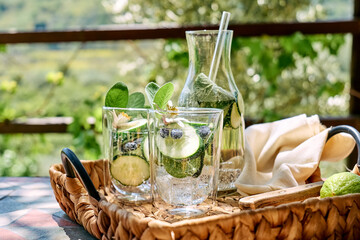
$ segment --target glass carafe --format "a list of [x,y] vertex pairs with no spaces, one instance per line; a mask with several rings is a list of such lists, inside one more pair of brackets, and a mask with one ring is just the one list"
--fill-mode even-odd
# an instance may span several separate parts
[[236,189],[234,182],[241,172],[244,164],[244,106],[242,96],[235,83],[231,69],[230,60],[231,46],[233,31],[229,30],[223,31],[223,39],[224,43],[221,52],[221,56],[217,73],[213,81],[208,78],[218,35],[218,31],[214,30],[205,30],[201,31],[187,31],[186,36],[189,53],[189,66],[188,75],[179,99],[178,105],[182,107],[193,107],[220,108],[224,110],[223,132],[222,139],[221,160],[219,172],[219,176],[218,191],[230,191]]

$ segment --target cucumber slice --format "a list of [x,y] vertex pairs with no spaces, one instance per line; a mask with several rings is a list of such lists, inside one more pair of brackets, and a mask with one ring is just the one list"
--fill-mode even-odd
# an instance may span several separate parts
[[138,156],[132,155],[119,156],[111,163],[110,170],[112,176],[123,185],[128,186],[136,186],[140,185],[150,177],[150,167],[148,162],[144,159]]
[[147,135],[145,138],[144,136],[144,138],[141,145],[142,151],[142,153],[148,163],[149,161],[149,140]]
[[183,127],[179,127],[178,123],[174,123],[167,126],[168,129],[175,129],[173,128],[181,129],[183,133],[182,137],[179,139],[174,139],[169,136],[165,138],[161,137],[159,132],[158,134],[157,132],[156,139],[157,146],[162,156],[161,162],[167,172],[172,176],[178,178],[182,178],[190,176],[197,177],[201,174],[204,158],[205,150],[204,145],[202,140],[197,133],[195,128],[186,123],[183,123]]
[[200,154],[193,158],[187,159],[174,159],[169,157],[163,156],[162,160],[165,170],[172,176],[176,178],[184,178],[190,176],[197,178],[201,173],[204,163],[204,153],[205,155],[204,147],[201,147],[201,151],[199,151]]
[[231,125],[232,128],[236,129],[240,127],[241,123],[241,117],[240,112],[238,108],[238,104],[236,102],[232,105],[230,121]]
[[120,131],[121,132],[125,131],[130,132],[139,132],[143,129],[147,128],[147,119],[139,119],[137,120],[136,120],[124,123],[118,124],[117,126]]
[[202,126],[207,126],[207,123],[199,122],[189,122],[188,124],[193,127],[196,128],[200,128]]
[[230,127],[231,125],[231,115],[232,105],[234,102],[224,108],[223,111],[224,111],[223,126],[224,127]]
[[201,138],[197,135],[196,129],[188,124],[184,123],[182,128],[178,123],[174,123],[167,126],[168,129],[181,129],[183,133],[182,137],[179,139],[174,139],[170,137],[164,138],[160,136],[160,131],[157,132],[156,137],[156,143],[159,150],[162,154],[168,157],[175,159],[185,159],[190,158],[198,152],[202,142]]

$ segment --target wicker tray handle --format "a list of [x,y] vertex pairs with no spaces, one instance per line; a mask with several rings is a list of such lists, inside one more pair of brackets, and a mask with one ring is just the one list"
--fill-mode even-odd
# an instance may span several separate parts
[[339,133],[347,133],[351,135],[354,139],[356,142],[358,155],[357,160],[357,166],[360,170],[360,133],[353,127],[346,125],[341,125],[334,127],[329,130],[327,140],[328,140],[333,136]]
[[[84,167],[76,155],[68,148],[64,148],[61,153],[61,157],[64,168],[67,176],[71,178],[76,178],[76,175],[73,169],[75,170],[86,189],[89,195],[98,201],[100,200],[99,194]],[[339,133],[347,133],[351,135],[355,139],[357,147],[358,154],[357,165],[360,170],[360,133],[354,128],[350,126],[346,125],[340,125],[330,129],[328,134],[327,141],[333,136]]]
[[75,169],[75,170],[78,175],[80,180],[83,184],[89,195],[98,201],[100,200],[100,196],[84,167],[74,152],[73,152],[68,148],[64,148],[61,152],[61,158],[67,177],[73,178],[77,177],[73,169]]

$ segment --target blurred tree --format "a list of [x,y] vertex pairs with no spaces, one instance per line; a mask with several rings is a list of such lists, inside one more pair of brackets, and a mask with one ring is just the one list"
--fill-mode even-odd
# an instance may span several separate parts
[[[106,91],[115,81],[124,81],[132,91],[142,91],[148,82],[154,81],[160,84],[171,80],[175,85],[175,102],[185,82],[188,65],[188,53],[186,41],[182,39],[159,40],[144,41],[122,41],[113,43],[60,44],[0,45],[0,122],[21,117],[74,116],[74,121],[68,130],[72,135],[74,141],[58,136],[52,136],[52,141],[58,142],[63,141],[60,145],[73,147],[81,159],[95,159],[100,157],[101,108]],[[350,38],[343,35],[330,35],[308,36],[297,33],[291,36],[273,37],[234,38],[232,48],[232,69],[237,84],[245,99],[245,116],[270,121],[292,115],[303,113],[325,115],[346,115],[348,110],[349,90],[349,54]],[[231,23],[299,21],[314,21],[328,18],[330,13],[337,17],[342,16],[343,12],[350,13],[342,4],[350,5],[351,0],[257,0],[203,1],[105,0],[93,2],[84,0],[74,1],[69,0],[57,1],[35,0],[22,1],[18,0],[0,0],[0,29],[32,30],[37,23],[48,29],[60,29],[76,27],[88,27],[112,23],[121,24],[139,23],[148,24],[180,24],[184,25],[203,24],[218,24],[223,10],[231,12]],[[58,153],[59,146],[55,146],[44,136],[4,136],[0,137],[0,164],[4,174],[18,175],[35,174],[35,162],[39,161],[35,154],[48,154],[52,151]],[[95,129],[90,128],[89,117],[95,120]],[[23,167],[15,159],[23,159]]]
[[[236,38],[233,42],[232,53],[232,69],[238,86],[244,96],[246,116],[269,121],[275,120],[282,117],[301,113],[325,115],[342,115],[347,113],[349,80],[347,69],[343,69],[337,58],[340,48],[345,44],[345,37],[341,35],[306,36],[297,33],[291,36],[279,37]],[[231,15],[231,23],[259,22],[314,21],[326,18],[326,11],[322,6],[320,1],[259,0],[223,1],[157,1],[151,0],[143,1],[103,0],[103,4],[108,11],[114,14],[114,21],[121,23],[172,23],[189,25],[190,24],[218,24],[221,16],[221,11],[229,11]],[[188,61],[186,42],[182,40],[169,40],[164,42],[164,53],[157,55],[152,73],[148,76],[148,81],[157,81],[161,83],[165,81],[173,81],[177,87],[176,97],[180,92],[185,80]]]
[[196,0],[192,1],[180,1],[174,0],[164,1],[148,0],[144,1],[138,0],[129,1],[125,0],[102,0],[103,4],[106,10],[114,15],[114,21],[118,23],[166,23],[191,24],[218,24],[222,11],[227,11],[232,14],[231,19],[231,23],[258,22],[270,21],[273,22],[296,21],[299,11],[308,11],[309,8],[314,10],[313,20],[317,17],[321,15],[321,9],[312,6],[310,0],[299,1],[283,0],[260,0],[256,1],[250,0],[243,0],[239,1],[235,0],[225,1],[218,0],[212,1],[207,0],[203,1]]
[[0,0],[0,30],[7,30],[11,29],[22,30],[35,30],[36,26],[42,26],[43,30],[55,30],[78,27],[84,27],[95,26],[101,24],[107,24],[111,23],[111,15],[105,11],[105,10],[102,6],[100,1],[94,1],[90,3],[86,0],[79,0],[75,1],[69,0],[54,1],[42,0],[29,0],[25,1],[19,0]]

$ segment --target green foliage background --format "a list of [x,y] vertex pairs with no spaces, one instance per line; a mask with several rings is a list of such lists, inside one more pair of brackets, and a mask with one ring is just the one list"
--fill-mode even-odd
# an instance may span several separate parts
[[[64,116],[71,116],[75,119],[68,129],[68,134],[0,135],[0,175],[46,175],[49,165],[60,161],[59,154],[62,147],[72,147],[81,159],[96,159],[101,157],[101,109],[107,89],[119,80],[127,84],[131,92],[139,91],[143,92],[147,83],[153,81],[159,84],[171,81],[175,84],[175,103],[186,78],[188,63],[187,45],[184,39],[160,39],[149,41],[128,41],[116,42],[0,45],[0,122],[37,117]],[[291,36],[240,38],[233,39],[232,52],[232,71],[245,102],[245,116],[265,121],[270,121],[302,113],[329,116],[344,115],[348,114],[349,86],[350,35],[319,35],[307,36],[297,33]],[[312,21],[333,18],[350,17],[352,8],[352,1],[345,0],[292,1],[288,0],[192,1],[174,1],[134,0],[130,1],[106,0],[93,2],[85,1],[44,1],[0,0],[0,30],[19,29],[31,30],[40,25],[52,30],[75,27],[88,27],[100,25],[137,23],[150,24],[218,24],[222,11],[230,11],[232,15],[231,23],[257,22]],[[95,123],[95,129],[90,126],[89,119]]]

